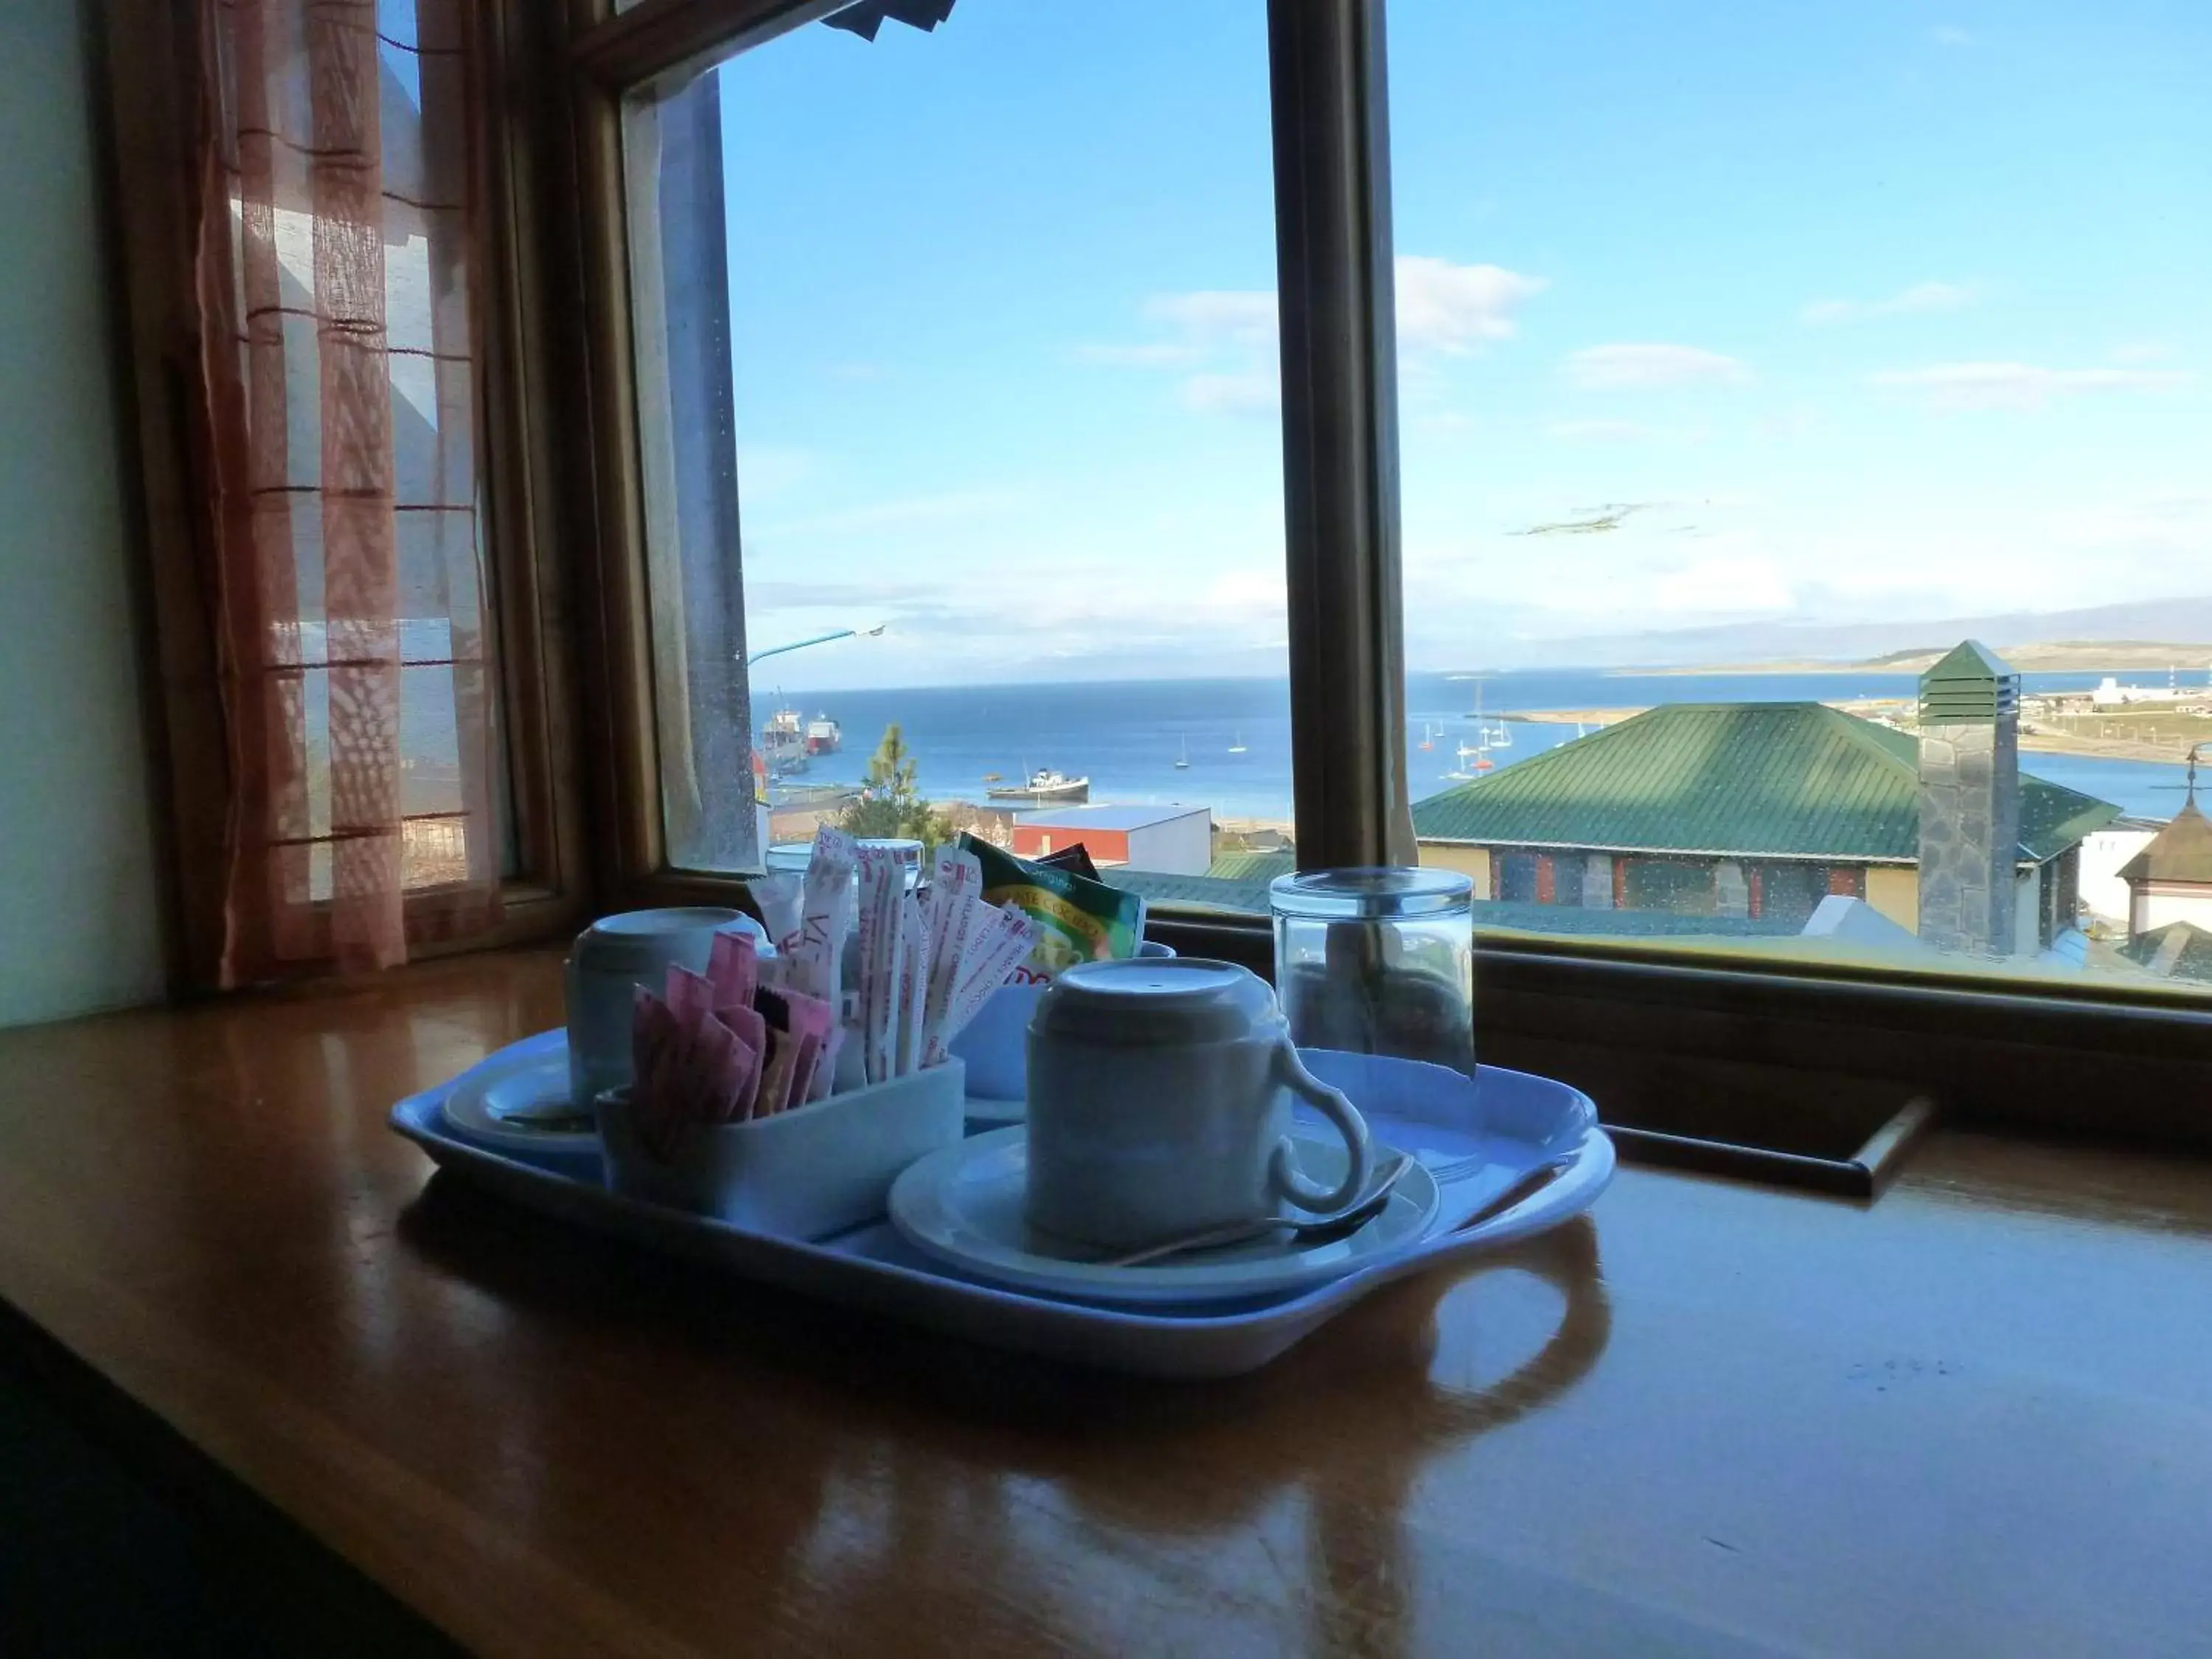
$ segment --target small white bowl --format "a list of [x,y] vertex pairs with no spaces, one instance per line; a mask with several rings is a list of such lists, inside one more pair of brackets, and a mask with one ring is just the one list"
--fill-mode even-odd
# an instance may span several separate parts
[[915,1160],[963,1138],[965,1067],[955,1058],[938,1066],[741,1124],[688,1126],[670,1162],[663,1163],[647,1150],[636,1133],[628,1087],[605,1091],[596,1102],[606,1184],[622,1196],[706,1215],[748,1231],[811,1241],[884,1216],[890,1185]]

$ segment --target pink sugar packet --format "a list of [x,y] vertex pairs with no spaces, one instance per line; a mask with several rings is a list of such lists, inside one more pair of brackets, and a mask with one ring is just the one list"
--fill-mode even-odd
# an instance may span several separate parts
[[697,1022],[711,1014],[717,1002],[714,987],[706,977],[678,964],[672,964],[666,971],[665,988],[665,1000],[686,1030],[696,1030]]
[[651,993],[640,987],[634,1000],[632,1113],[641,1139],[656,1157],[666,1159],[681,1129],[680,1107],[677,1104],[677,1078],[684,1044],[684,1032],[672,1008]]
[[714,1001],[717,1008],[732,1005],[750,1006],[759,981],[759,959],[755,940],[748,932],[734,931],[716,933],[713,938],[706,976],[714,990]]
[[815,1091],[816,1078],[823,1073],[822,1060],[829,1050],[836,1018],[827,1002],[799,992],[787,990],[782,993],[789,1031],[799,1044],[788,1103],[795,1105],[823,1097],[828,1092],[826,1075],[820,1093]]
[[710,1014],[703,1019],[694,1035],[687,1080],[690,1115],[696,1121],[717,1124],[727,1121],[742,1081],[743,1066],[738,1041],[727,1026]]

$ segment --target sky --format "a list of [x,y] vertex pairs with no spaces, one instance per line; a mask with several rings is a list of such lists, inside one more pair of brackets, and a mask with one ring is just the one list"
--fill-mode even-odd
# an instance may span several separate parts
[[[2197,0],[1722,3],[1718,0],[1391,0],[1389,15],[1407,652],[1415,669],[1571,662],[1575,638],[1724,622],[1841,622],[2060,608],[2212,592],[2212,319],[2202,284],[2212,260],[2212,8]],[[784,689],[1284,672],[1282,457],[1275,380],[1272,159],[1261,0],[963,0],[933,34],[887,23],[875,42],[813,24],[720,69],[748,635],[756,652],[830,629],[888,623],[883,634],[779,658]]]

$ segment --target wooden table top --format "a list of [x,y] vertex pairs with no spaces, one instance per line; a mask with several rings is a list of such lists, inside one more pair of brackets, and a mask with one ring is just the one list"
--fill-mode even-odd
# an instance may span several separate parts
[[356,987],[0,1034],[0,1295],[375,1580],[468,1645],[494,1653],[1430,1654],[1462,1652],[2201,1655],[2212,1628],[2212,1169],[2138,1155],[1939,1134],[1873,1207],[1632,1168],[1588,1218],[1468,1270],[1437,1272],[1379,1293],[1261,1374],[1224,1384],[1148,1384],[1078,1373],[872,1323],[564,1231],[442,1176],[383,1124],[390,1103],[559,1018],[556,959],[533,953],[432,963]]

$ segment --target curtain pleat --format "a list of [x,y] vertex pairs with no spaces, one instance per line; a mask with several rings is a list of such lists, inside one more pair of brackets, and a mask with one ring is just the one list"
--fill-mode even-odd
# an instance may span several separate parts
[[223,983],[238,984],[315,969],[386,967],[404,959],[410,940],[465,936],[496,919],[501,868],[495,694],[478,521],[471,246],[474,100],[467,0],[203,0],[203,128],[198,286],[211,506],[210,579],[230,766]]

